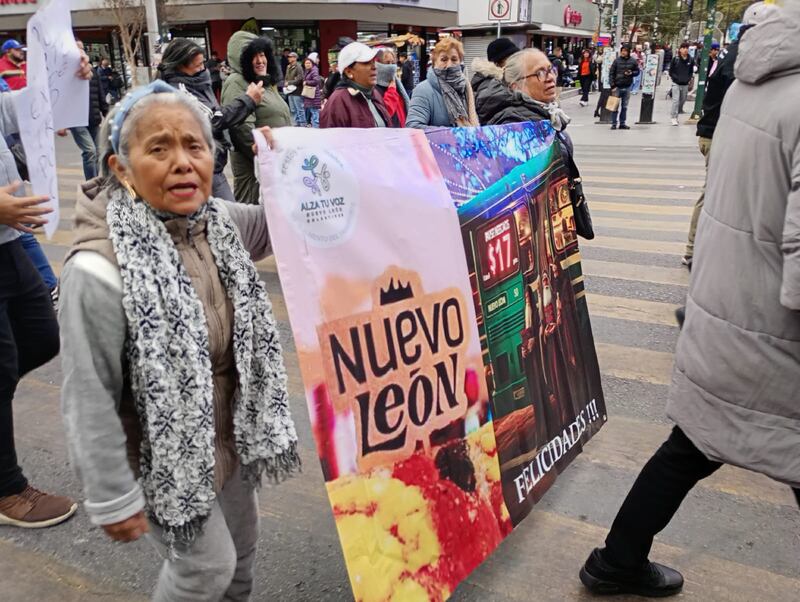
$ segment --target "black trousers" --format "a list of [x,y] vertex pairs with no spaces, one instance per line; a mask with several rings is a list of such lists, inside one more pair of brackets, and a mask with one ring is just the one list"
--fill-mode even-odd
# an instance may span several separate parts
[[588,102],[592,79],[590,74],[584,76],[580,76],[581,92],[582,92],[581,101]]
[[16,494],[25,489],[27,482],[17,461],[14,439],[12,402],[18,382],[25,374],[46,363],[59,353],[59,338],[58,325],[48,290],[38,272],[26,254],[20,241],[15,241],[0,245],[0,497]]
[[[677,425],[667,440],[643,468],[618,513],[606,539],[606,548],[603,553],[604,559],[614,566],[625,569],[635,569],[641,567],[647,560],[655,535],[666,527],[688,493],[698,481],[714,473],[723,464],[707,460]],[[794,493],[800,506],[800,490],[794,489]]]

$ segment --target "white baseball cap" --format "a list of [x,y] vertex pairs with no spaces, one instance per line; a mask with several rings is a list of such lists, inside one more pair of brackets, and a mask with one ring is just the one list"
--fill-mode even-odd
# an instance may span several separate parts
[[378,50],[359,42],[352,42],[344,47],[340,52],[338,56],[338,71],[343,74],[346,68],[358,62],[370,62],[376,57]]

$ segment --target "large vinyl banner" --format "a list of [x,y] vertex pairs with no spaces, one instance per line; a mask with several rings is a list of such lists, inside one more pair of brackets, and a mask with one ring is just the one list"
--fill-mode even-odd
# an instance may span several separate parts
[[258,153],[261,183],[274,249],[297,349],[316,443],[354,594],[357,601],[445,600],[530,510],[607,418],[587,309],[566,173],[552,129],[541,123],[473,129],[413,130],[275,130],[276,150]]

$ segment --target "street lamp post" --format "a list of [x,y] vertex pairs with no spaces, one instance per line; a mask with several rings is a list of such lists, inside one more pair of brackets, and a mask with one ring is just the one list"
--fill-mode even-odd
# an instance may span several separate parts
[[698,85],[695,102],[695,106],[691,118],[693,120],[699,119],[702,113],[702,108],[705,92],[706,79],[708,68],[710,49],[713,39],[713,30],[715,23],[716,6],[717,0],[707,0],[707,15],[702,55],[698,80]]

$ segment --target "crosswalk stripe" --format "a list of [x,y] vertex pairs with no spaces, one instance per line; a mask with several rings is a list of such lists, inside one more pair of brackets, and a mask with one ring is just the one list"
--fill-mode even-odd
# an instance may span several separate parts
[[685,247],[685,242],[676,242],[617,237],[605,236],[598,236],[592,240],[584,242],[583,247],[599,247],[616,250],[638,252],[642,252],[664,254],[683,254]]
[[[627,215],[641,214],[652,215],[691,216],[694,207],[689,206],[659,205],[632,203],[626,203],[591,200],[590,205],[592,210],[620,213]],[[592,199],[596,196],[611,196],[615,197],[626,196],[617,194],[609,195],[591,193],[587,192],[587,197]],[[652,198],[651,196],[647,197],[642,196],[642,198]]]
[[[640,470],[646,460],[668,437],[672,427],[666,424],[659,424],[612,414],[607,423],[586,448],[586,453],[579,457],[584,461],[613,467],[636,473]],[[699,482],[702,487],[725,493],[765,502],[778,506],[794,507],[795,503],[790,488],[763,475],[728,465],[725,465],[709,478]]]
[[590,316],[600,316],[608,318],[620,319],[638,322],[671,326],[676,326],[674,311],[680,306],[667,303],[598,294],[588,292],[587,297]]
[[[545,602],[594,599],[583,589],[577,575],[581,564],[595,546],[602,546],[610,525],[597,525],[551,511],[535,509],[530,516],[516,529],[514,535],[503,542],[503,559],[488,558],[483,567],[467,578],[467,583],[480,589],[485,595],[478,594],[476,599],[492,599],[499,593],[506,599],[523,601],[532,599],[531,592],[535,591],[535,599]],[[750,602],[754,600],[796,600],[800,579],[727,560],[696,550],[661,543],[656,541],[650,557],[667,565],[678,567],[686,579],[681,599],[735,602]],[[698,548],[703,545],[699,535],[691,543]],[[754,530],[756,526],[744,525],[743,530]],[[508,563],[508,558],[522,559],[518,562]],[[539,577],[533,587],[531,580],[534,575]],[[620,600],[639,600],[634,597],[624,597]],[[530,552],[541,549],[540,554]]]
[[[689,223],[681,221],[673,221],[659,220],[658,218],[646,219],[628,219],[593,215],[593,223],[596,230],[611,229],[644,230],[648,231],[679,232],[687,235]],[[590,203],[590,209],[594,208],[594,203]]]
[[[623,184],[640,185],[645,188],[652,186],[676,186],[678,180],[674,179],[666,179],[649,177],[633,178],[629,177],[607,176],[600,176],[594,175],[587,178],[582,171],[585,184],[594,184],[598,183],[611,184]],[[700,187],[704,186],[704,180],[679,179],[681,188]]]
[[641,348],[625,346],[615,344],[596,342],[597,354],[601,373],[619,378],[659,385],[670,385],[673,360],[673,354]]
[[[586,180],[584,187],[587,198],[591,199],[596,196],[624,198],[659,199],[689,201],[695,202],[698,197],[699,192],[689,191],[661,190],[656,190],[640,188],[609,188],[593,186],[591,180]],[[691,207],[688,207],[688,215],[691,215]],[[671,208],[683,208],[673,206]],[[686,213],[678,213],[682,215]]]
[[583,272],[592,276],[627,280],[633,280],[648,283],[684,286],[688,286],[689,274],[687,270],[680,268],[669,268],[658,266],[648,266],[590,259],[584,259],[582,263]]
[[[657,177],[670,176],[677,176],[677,178],[669,180],[671,185],[684,184],[684,178],[693,178],[703,181],[706,173],[703,169],[698,170],[685,167],[675,166],[671,163],[667,167],[651,165],[647,166],[637,163],[636,167],[648,175]],[[598,174],[605,175],[614,174],[617,170],[613,169],[610,165],[593,162],[588,162],[585,166],[582,162],[579,166],[580,171],[583,176],[587,174]],[[591,179],[595,179],[593,175]]]

